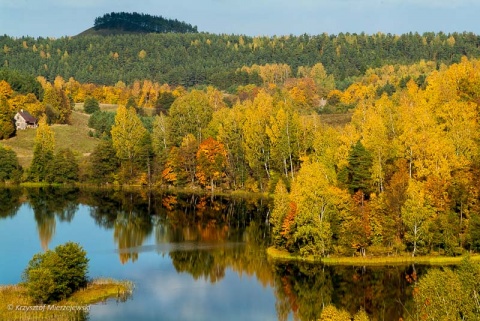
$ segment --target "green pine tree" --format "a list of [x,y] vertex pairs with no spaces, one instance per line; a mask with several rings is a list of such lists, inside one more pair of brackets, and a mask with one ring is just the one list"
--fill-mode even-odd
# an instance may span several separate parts
[[359,191],[363,192],[367,199],[373,190],[372,185],[371,173],[372,161],[372,157],[368,150],[366,150],[362,143],[359,141],[351,148],[348,159],[348,164],[345,168],[341,169],[338,176],[339,180],[347,186],[350,193],[354,194]]

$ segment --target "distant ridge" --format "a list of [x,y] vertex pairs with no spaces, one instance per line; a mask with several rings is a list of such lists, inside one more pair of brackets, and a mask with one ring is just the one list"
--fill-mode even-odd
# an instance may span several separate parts
[[119,12],[119,13],[112,12],[96,18],[95,19],[93,28],[88,29],[80,34],[78,35],[90,35],[94,34],[99,35],[107,35],[141,33],[198,33],[197,27],[184,22],[179,21],[176,19],[167,19],[161,16],[153,16],[148,14]]

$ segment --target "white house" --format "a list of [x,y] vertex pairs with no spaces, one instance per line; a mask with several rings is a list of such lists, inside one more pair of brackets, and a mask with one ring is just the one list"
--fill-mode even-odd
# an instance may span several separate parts
[[29,128],[34,128],[38,127],[38,123],[36,118],[35,118],[29,113],[28,112],[21,109],[14,117],[17,131],[18,130],[23,130]]

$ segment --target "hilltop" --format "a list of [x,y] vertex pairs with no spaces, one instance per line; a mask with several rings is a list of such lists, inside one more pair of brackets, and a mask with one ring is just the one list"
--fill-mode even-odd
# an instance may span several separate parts
[[179,21],[176,19],[168,19],[161,16],[154,16],[146,14],[142,14],[134,12],[130,13],[123,12],[117,13],[112,12],[96,18],[93,27],[79,34],[78,36],[97,35],[103,36],[125,34],[152,33],[197,33],[197,27],[184,22]]

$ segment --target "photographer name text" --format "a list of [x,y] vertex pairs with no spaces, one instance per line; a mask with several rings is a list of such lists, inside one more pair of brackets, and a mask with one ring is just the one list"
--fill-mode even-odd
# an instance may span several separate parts
[[22,311],[26,312],[31,311],[37,311],[41,312],[50,311],[60,311],[73,312],[77,312],[81,311],[86,312],[90,311],[90,306],[88,305],[83,306],[57,305],[46,305],[48,304],[40,305],[29,306],[25,305],[13,305],[11,304],[7,306],[8,310],[13,311]]

